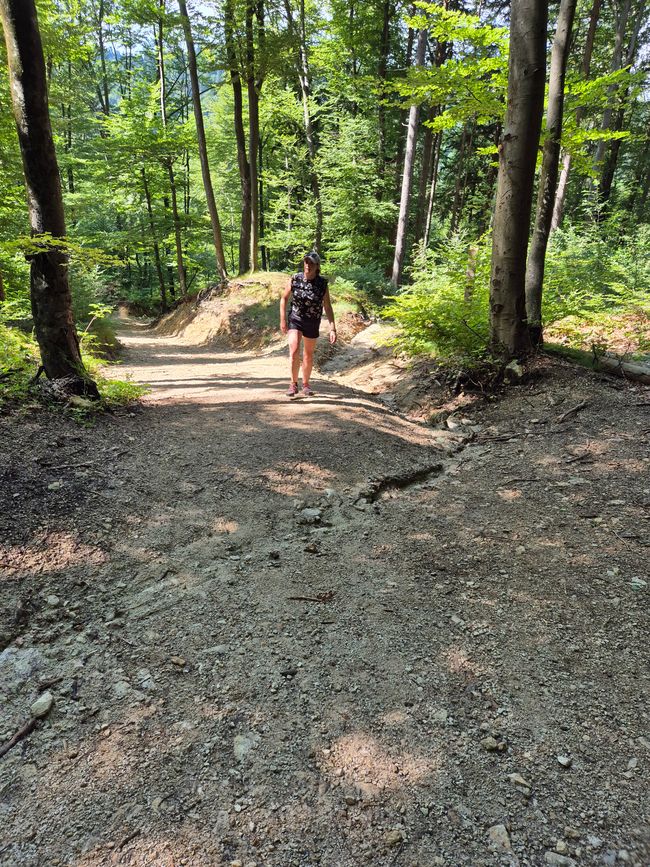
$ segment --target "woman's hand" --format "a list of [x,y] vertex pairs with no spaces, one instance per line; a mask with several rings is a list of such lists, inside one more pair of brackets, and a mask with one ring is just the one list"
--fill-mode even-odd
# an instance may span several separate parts
[[335,344],[335,343],[337,339],[337,333],[335,328],[330,328],[329,335],[329,340],[330,344]]
[[286,320],[283,318],[280,322],[280,329],[283,334],[286,334],[288,331],[288,326]]

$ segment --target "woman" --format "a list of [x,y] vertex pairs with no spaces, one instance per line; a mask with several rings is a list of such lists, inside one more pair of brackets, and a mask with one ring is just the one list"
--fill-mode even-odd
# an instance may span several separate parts
[[[336,329],[327,280],[320,275],[320,257],[315,251],[305,255],[303,259],[303,274],[298,273],[289,279],[280,301],[280,326],[282,333],[288,333],[291,380],[286,396],[293,397],[299,395],[298,382],[298,375],[301,364],[300,353],[300,342],[303,341],[302,365],[302,396],[310,396],[314,394],[309,384],[316,341],[319,335],[320,322],[324,307],[329,323],[329,341],[333,344],[336,340]],[[287,301],[292,294],[292,300],[287,322],[286,308]]]

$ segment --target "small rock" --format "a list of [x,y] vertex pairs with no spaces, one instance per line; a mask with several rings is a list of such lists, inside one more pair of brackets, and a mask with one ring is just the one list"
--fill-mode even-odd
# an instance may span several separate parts
[[322,510],[315,508],[305,508],[301,510],[298,520],[298,524],[315,524],[320,522],[322,517]]
[[554,867],[577,867],[577,862],[569,857],[553,851],[545,851],[545,862],[550,865],[554,865]]
[[239,762],[243,761],[250,751],[256,747],[260,740],[260,735],[254,732],[251,732],[247,734],[235,736],[233,744],[233,750],[235,758]]
[[121,680],[114,684],[113,691],[116,698],[123,698],[127,696],[131,691],[131,687],[129,683],[125,680]]
[[183,667],[186,665],[186,661],[183,657],[179,656],[172,656],[170,659],[171,663],[179,667]]
[[32,717],[43,718],[49,713],[53,706],[54,700],[52,693],[50,691],[46,691],[32,704],[30,709]]
[[308,553],[316,554],[319,553],[319,548],[317,544],[312,542],[305,546],[304,551]]
[[617,854],[618,860],[625,863],[629,862],[630,858],[629,853],[628,851],[624,849],[620,849]]
[[566,854],[569,850],[568,845],[566,841],[562,839],[558,839],[555,844],[555,851],[561,854]]
[[521,381],[524,375],[524,368],[517,360],[513,360],[504,368],[504,377],[507,383],[515,383]]
[[401,829],[394,829],[385,833],[384,838],[385,843],[389,846],[394,846],[398,845],[404,841],[405,837],[404,831]]
[[[496,739],[491,736],[483,738],[480,742],[481,745],[486,751],[491,752],[499,750],[499,745]],[[498,825],[493,827],[499,827]]]
[[54,594],[49,594],[45,600],[48,606],[57,607],[60,603],[60,598]]
[[78,395],[73,395],[68,398],[68,404],[76,408],[87,410],[94,409],[96,405],[93,401]]
[[572,763],[572,758],[564,755],[557,755],[557,761],[563,768],[567,769],[571,767]]
[[448,712],[444,709],[439,709],[433,713],[432,717],[435,722],[442,723],[446,723],[448,716]]
[[510,838],[507,830],[503,824],[498,824],[491,827],[488,832],[490,848],[495,852],[500,853],[506,853],[512,851]]
[[508,779],[515,785],[522,788],[529,790],[531,788],[531,784],[526,781],[519,773],[513,773],[508,775]]
[[56,481],[49,484],[48,483],[47,489],[51,491],[55,491],[60,489],[64,486],[62,481]]
[[572,826],[565,826],[564,830],[564,834],[567,838],[575,840],[580,839],[581,835],[580,831]]

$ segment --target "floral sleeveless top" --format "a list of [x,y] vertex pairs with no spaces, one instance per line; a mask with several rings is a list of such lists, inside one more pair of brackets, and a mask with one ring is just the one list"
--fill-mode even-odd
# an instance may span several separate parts
[[318,274],[313,280],[307,280],[302,273],[297,273],[291,278],[292,299],[290,315],[300,320],[321,320],[323,307],[323,300],[328,287],[328,281]]

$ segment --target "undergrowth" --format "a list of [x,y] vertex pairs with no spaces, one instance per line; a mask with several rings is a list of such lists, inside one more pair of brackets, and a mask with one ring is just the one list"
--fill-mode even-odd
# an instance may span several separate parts
[[[0,323],[0,408],[36,400],[40,397],[38,388],[33,381],[40,364],[38,347],[33,337],[19,330]],[[83,342],[83,360],[86,368],[96,382],[100,393],[100,401],[88,406],[87,411],[99,411],[125,405],[139,398],[146,391],[143,387],[134,383],[110,378],[103,373],[107,362],[93,354],[92,350],[93,340]]]

